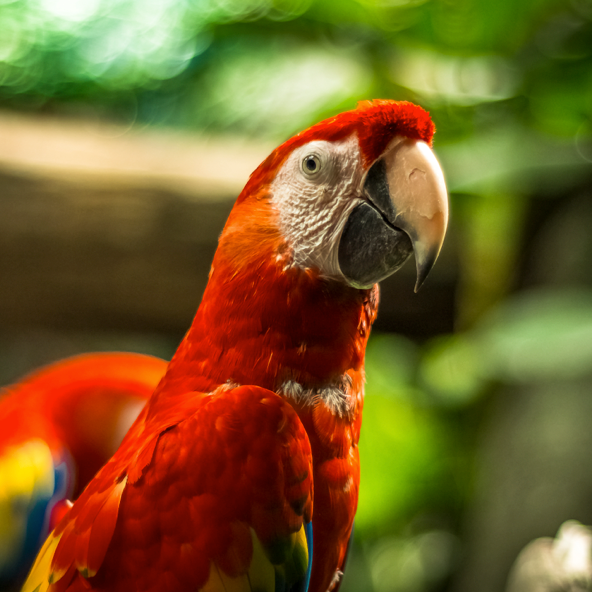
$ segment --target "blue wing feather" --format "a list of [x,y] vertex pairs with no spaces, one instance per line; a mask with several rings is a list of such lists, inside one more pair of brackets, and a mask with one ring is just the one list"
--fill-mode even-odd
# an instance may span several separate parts
[[312,569],[313,555],[313,534],[312,521],[311,521],[305,525],[305,529],[307,542],[309,560],[306,574],[304,584],[302,588],[302,592],[307,592],[309,587]]
[[72,479],[70,468],[66,462],[56,464],[54,456],[46,443],[38,439],[33,439],[16,446],[8,448],[0,459],[0,481],[4,487],[0,495],[0,514],[3,528],[0,540],[0,582],[6,585],[23,575],[30,566],[42,543],[48,535],[51,512],[56,503],[66,498],[70,492]]
[[[312,521],[311,521],[304,525],[308,555],[308,565],[304,577],[290,587],[286,592],[307,592],[309,588],[312,568],[313,554],[313,534]],[[276,583],[276,592],[283,592],[285,588],[278,588]]]

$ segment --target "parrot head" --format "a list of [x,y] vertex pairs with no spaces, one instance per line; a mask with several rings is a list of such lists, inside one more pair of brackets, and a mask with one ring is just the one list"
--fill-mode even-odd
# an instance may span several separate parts
[[442,171],[430,147],[435,128],[427,112],[412,103],[386,100],[360,102],[357,108],[321,122],[292,138],[279,147],[256,169],[239,198],[222,236],[232,236],[232,244],[241,246],[234,251],[237,258],[242,259],[246,242],[237,239],[238,231],[249,236],[258,246],[272,242],[276,260],[284,266],[317,271],[321,277],[338,281],[355,288],[368,288],[396,271],[414,252],[417,272],[416,291],[421,286],[438,256],[445,234],[448,217],[447,195]]
[[439,254],[449,217],[444,176],[430,148],[434,126],[426,110],[407,102],[377,100],[360,103],[356,109],[329,118],[294,136],[272,152],[251,175],[234,206],[219,239],[207,286],[192,326],[170,364],[164,384],[169,397],[180,396],[189,389],[209,392],[222,383],[256,384],[272,390],[313,393],[306,400],[315,401],[316,388],[337,393],[335,408],[343,414],[344,391],[361,393],[364,354],[370,328],[377,314],[379,297],[377,283],[396,272],[414,252],[417,271],[416,290],[421,286]]

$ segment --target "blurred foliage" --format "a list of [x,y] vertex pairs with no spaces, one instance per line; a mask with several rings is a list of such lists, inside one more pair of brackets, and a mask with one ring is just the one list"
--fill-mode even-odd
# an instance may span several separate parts
[[[362,537],[387,534],[394,526],[403,527],[405,520],[432,505],[434,513],[443,508],[448,508],[458,494],[458,487],[452,478],[458,461],[454,440],[445,416],[434,409],[426,395],[415,386],[415,377],[419,360],[417,348],[403,338],[393,335],[377,335],[370,343],[367,354],[367,374],[369,379],[366,391],[367,403],[364,416],[364,432],[359,446],[364,476],[361,487],[359,511],[356,524],[359,533]],[[387,463],[383,454],[375,454],[382,449],[389,455]],[[438,500],[432,494],[438,489]]]
[[279,140],[323,117],[352,106],[361,98],[386,97],[416,101],[429,109],[438,127],[435,148],[443,164],[452,196],[452,229],[458,246],[458,332],[419,346],[397,336],[374,335],[368,349],[365,418],[360,450],[363,473],[353,559],[343,590],[423,592],[441,587],[458,560],[458,521],[470,492],[473,437],[466,418],[494,384],[571,378],[589,373],[592,366],[592,294],[584,287],[537,289],[509,297],[521,285],[525,243],[550,198],[563,199],[590,180],[592,155],[592,0],[207,0],[0,0],[0,106],[16,109],[110,119],[132,125],[178,126],[198,132],[243,134]]
[[500,1],[493,4],[475,1],[364,0],[0,0],[0,101],[16,107],[74,112],[96,111],[140,123],[161,123],[282,137],[324,114],[338,110],[370,95],[415,99],[430,107],[440,128],[439,144],[495,130],[500,134],[518,122],[530,130],[575,140],[577,153],[584,157],[590,133],[592,78],[590,38],[592,6],[587,0]]
[[358,512],[356,516],[354,554],[344,584],[344,591],[365,590],[379,592],[428,590],[441,583],[453,570],[458,560],[460,543],[456,535],[458,517],[469,487],[469,452],[461,421],[453,408],[419,387],[418,374],[423,358],[421,349],[403,337],[391,334],[373,335],[368,348],[366,370],[368,379],[360,451],[362,474]]
[[421,374],[425,384],[442,402],[465,403],[479,397],[488,382],[495,381],[518,384],[577,379],[583,377],[592,376],[592,290],[579,289],[541,289],[524,292],[508,300],[484,317],[468,333],[436,339],[427,349],[421,368]]
[[[505,300],[486,314],[468,331],[436,338],[421,348],[396,335],[374,335],[367,351],[367,389],[360,449],[362,477],[356,526],[357,556],[352,581],[346,580],[345,590],[406,591],[418,592],[436,589],[454,569],[458,561],[461,547],[456,520],[461,514],[472,492],[473,430],[468,424],[467,413],[497,382],[512,385],[560,383],[592,376],[592,289],[540,288],[522,292]],[[573,431],[574,424],[563,427]]]

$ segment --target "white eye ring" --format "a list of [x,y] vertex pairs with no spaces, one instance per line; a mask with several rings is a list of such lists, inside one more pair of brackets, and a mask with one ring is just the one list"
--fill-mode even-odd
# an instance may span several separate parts
[[323,168],[321,159],[319,155],[315,153],[312,153],[307,155],[302,159],[301,164],[301,169],[303,173],[306,177],[311,179],[317,177]]

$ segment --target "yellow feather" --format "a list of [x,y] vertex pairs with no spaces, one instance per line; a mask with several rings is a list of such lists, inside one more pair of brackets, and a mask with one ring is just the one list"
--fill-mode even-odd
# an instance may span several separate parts
[[44,441],[35,439],[7,449],[0,459],[0,573],[20,555],[25,536],[28,517],[36,502],[43,499],[47,500],[52,496],[55,485],[54,465],[50,449]]
[[269,560],[254,530],[250,528],[253,545],[253,556],[248,571],[248,576],[252,589],[262,592],[274,592],[275,588],[275,572],[274,567]]
[[229,577],[213,561],[210,566],[210,574],[207,583],[200,590],[200,592],[275,592],[275,574],[276,568],[269,559],[254,530],[250,529],[253,547],[253,552],[251,562],[246,574],[233,578]]
[[50,565],[61,536],[55,536],[51,533],[40,551],[27,579],[22,587],[21,592],[46,592],[49,586]]
[[[306,573],[308,562],[308,549],[305,529],[303,525],[299,531],[290,535],[287,545],[290,550],[286,562],[282,564],[275,565],[271,562],[268,554],[263,547],[254,530],[250,527],[253,551],[250,565],[246,574],[233,578],[226,575],[222,569],[213,562],[210,563],[210,573],[206,583],[198,592],[275,592],[276,582],[276,573],[280,581],[287,581],[292,582],[304,577]],[[22,592],[38,592],[34,590]]]
[[308,549],[304,524],[299,531],[290,536],[291,551],[284,565],[286,579],[289,581],[295,581],[304,577],[306,573],[308,564]]
[[303,570],[303,573],[307,573],[306,572],[308,565],[309,558],[305,527],[304,528],[304,524],[295,536],[295,543],[293,555],[293,559],[298,566]]
[[214,562],[211,562],[209,578],[204,587],[200,588],[200,592],[247,592],[251,590],[246,574],[235,578],[228,577]]
[[34,439],[17,446],[8,448],[4,455],[0,460],[0,500],[6,496],[23,496],[28,500],[32,497],[50,497],[53,492],[55,485],[54,481],[53,460],[50,450],[46,443],[38,439]]

